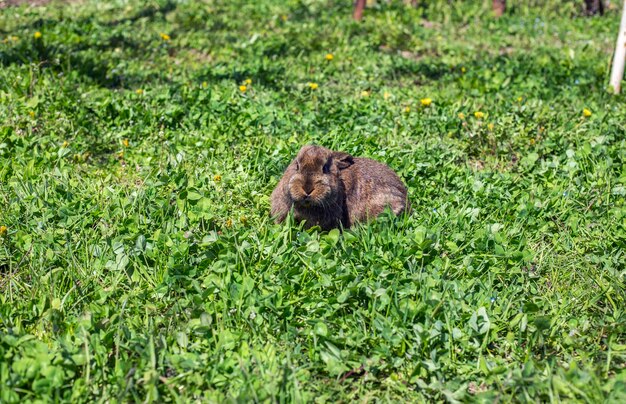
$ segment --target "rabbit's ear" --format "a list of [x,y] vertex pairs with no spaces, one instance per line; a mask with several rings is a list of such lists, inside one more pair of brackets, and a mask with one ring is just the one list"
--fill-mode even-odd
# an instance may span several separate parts
[[332,156],[334,161],[336,162],[337,166],[340,170],[345,169],[349,167],[353,164],[354,164],[354,161],[352,156],[346,153],[342,152],[333,152]]

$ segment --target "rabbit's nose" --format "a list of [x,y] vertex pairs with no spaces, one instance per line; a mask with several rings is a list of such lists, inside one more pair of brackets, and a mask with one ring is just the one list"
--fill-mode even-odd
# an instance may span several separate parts
[[313,190],[313,186],[310,184],[306,184],[303,189],[306,195],[306,197],[310,196]]

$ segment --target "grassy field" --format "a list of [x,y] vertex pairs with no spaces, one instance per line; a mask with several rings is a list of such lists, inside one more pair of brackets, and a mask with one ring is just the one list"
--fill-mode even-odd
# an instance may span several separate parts
[[[509,13],[499,20],[490,15],[490,1],[452,2],[434,0],[413,9],[385,0],[366,10],[362,24],[352,22],[349,0],[123,1],[81,1],[0,10],[0,401],[327,401],[535,401],[624,402],[626,398],[626,98],[607,92],[608,68],[619,21],[617,9],[601,17],[582,17],[582,1],[511,2]],[[388,163],[407,184],[414,214],[397,220],[389,216],[344,232],[305,231],[293,224],[274,225],[269,217],[269,194],[298,149],[310,142]]]

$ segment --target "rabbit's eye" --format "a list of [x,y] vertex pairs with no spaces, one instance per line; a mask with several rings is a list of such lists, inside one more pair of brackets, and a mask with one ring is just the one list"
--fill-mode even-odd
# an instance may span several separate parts
[[326,163],[323,167],[323,173],[325,174],[329,174],[330,172],[330,166],[331,162],[330,161]]

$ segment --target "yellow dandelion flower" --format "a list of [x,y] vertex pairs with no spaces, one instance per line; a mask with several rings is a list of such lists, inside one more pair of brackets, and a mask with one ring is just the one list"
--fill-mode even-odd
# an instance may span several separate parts
[[233,224],[231,219],[228,219],[225,224],[226,227],[228,228],[232,227],[232,223]]
[[493,123],[489,123],[488,125],[488,129],[489,131],[493,131],[494,129],[494,125]]
[[484,118],[485,114],[484,113],[480,111],[476,111],[474,114],[475,118],[480,119]]
[[67,148],[69,145],[70,144],[66,141],[64,141],[62,145],[62,148]]
[[318,84],[313,82],[311,82],[307,83],[307,84],[311,90],[317,90],[318,88]]
[[129,140],[127,139],[123,139],[122,143],[124,147],[129,147]]
[[591,110],[590,110],[586,108],[584,108],[583,111],[583,116],[586,117],[590,117],[592,114]]
[[457,114],[459,115],[457,115],[459,119],[464,120],[465,118],[465,114],[461,112],[459,113]]
[[383,95],[384,100],[388,100],[391,96],[392,95],[388,92],[384,92]]
[[432,102],[431,98],[424,98],[420,100],[421,105],[425,107],[426,107],[430,106]]
[[39,39],[42,38],[42,33],[38,31],[33,34],[33,35],[35,39]]
[[221,175],[215,175],[214,177],[214,181],[216,182],[220,182],[222,178]]
[[20,39],[16,36],[11,36],[10,39],[12,41],[17,41]]
[[0,225],[0,236],[4,236],[7,232],[7,230],[8,230],[6,226],[2,225],[1,227]]
[[245,85],[241,85],[240,84],[239,89],[242,92],[246,92],[247,90],[247,86]]
[[329,53],[325,55],[325,59],[328,61],[332,61],[334,59],[334,55],[330,53]]
[[287,15],[281,15],[281,19],[283,22],[288,20],[288,19]]
[[521,96],[520,95],[517,99],[517,100],[520,104],[523,100],[523,97]]
[[160,36],[163,41],[169,41],[171,38],[168,34],[162,33],[160,33]]
[[244,225],[246,225],[248,221],[248,220],[245,216],[241,216],[240,218],[240,222]]
[[208,83],[205,81],[203,82],[202,83],[202,88],[206,88],[205,89],[208,87]]
[[461,67],[461,72],[464,73],[466,72],[466,68],[465,67]]
[[136,94],[141,95],[145,92],[144,91],[143,89],[138,89],[134,92],[136,92]]
[[244,82],[246,85],[250,85],[252,84],[252,80],[250,78],[246,78],[248,79],[244,80]]
[[406,112],[404,113],[409,113],[411,110],[410,106],[406,106],[404,110]]
[[529,145],[534,145],[536,141],[535,140],[534,138],[531,138],[529,142],[531,144]]
[[31,118],[34,118],[35,116],[35,112],[33,111],[29,111],[28,113]]
[[361,92],[361,96],[364,97],[368,97],[370,94],[370,92],[366,90],[364,90]]

